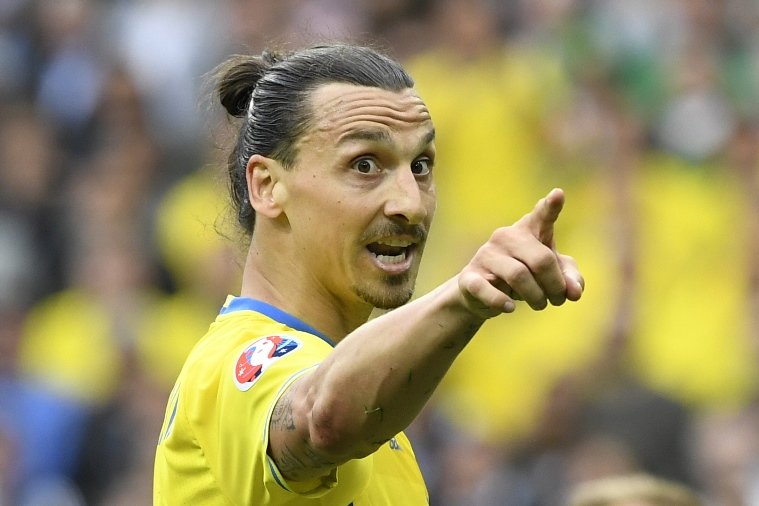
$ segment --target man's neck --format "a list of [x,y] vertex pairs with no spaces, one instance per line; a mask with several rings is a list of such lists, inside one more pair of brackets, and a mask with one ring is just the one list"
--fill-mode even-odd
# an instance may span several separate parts
[[298,318],[321,332],[337,343],[356,328],[367,321],[373,308],[365,303],[351,303],[342,301],[314,283],[309,283],[309,276],[299,272],[292,264],[285,265],[280,261],[283,257],[280,250],[274,259],[265,253],[273,248],[259,248],[254,240],[251,244],[246,260],[242,281],[241,296],[257,299],[272,305]]

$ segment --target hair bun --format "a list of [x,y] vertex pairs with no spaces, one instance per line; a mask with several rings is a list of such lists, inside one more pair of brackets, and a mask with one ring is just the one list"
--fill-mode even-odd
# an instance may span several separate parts
[[218,67],[214,73],[217,77],[217,92],[220,102],[229,114],[236,117],[246,117],[252,95],[257,83],[271,66],[279,60],[279,55],[266,51],[260,56],[233,55]]

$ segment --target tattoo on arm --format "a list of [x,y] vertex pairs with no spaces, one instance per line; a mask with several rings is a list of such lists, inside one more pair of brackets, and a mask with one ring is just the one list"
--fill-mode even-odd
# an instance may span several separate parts
[[331,469],[337,466],[337,464],[327,459],[322,455],[318,454],[309,444],[304,442],[303,446],[299,452],[289,446],[285,445],[279,455],[274,457],[276,463],[279,470],[286,479],[298,480],[302,478],[301,471],[307,469]]
[[303,467],[302,463],[288,446],[285,446],[279,454],[274,456],[276,464],[281,473],[287,478],[294,478],[298,476],[293,472],[300,469]]
[[[279,470],[286,479],[298,481],[304,479],[304,476],[313,476],[312,473],[303,473],[304,470],[322,469],[327,470],[334,468],[337,464],[331,461],[316,451],[307,439],[297,440],[297,434],[288,434],[278,449],[272,448],[270,454],[274,460]],[[293,433],[297,431],[295,420],[293,403],[298,387],[297,382],[285,391],[275,405],[270,422],[270,430],[284,433]]]
[[278,430],[291,432],[296,430],[293,414],[292,397],[294,386],[283,393],[282,397],[277,402],[273,411],[271,421],[271,428]]

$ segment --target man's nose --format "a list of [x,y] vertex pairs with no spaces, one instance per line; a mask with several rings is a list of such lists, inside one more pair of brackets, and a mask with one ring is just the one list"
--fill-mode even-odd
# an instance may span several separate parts
[[399,217],[411,224],[418,224],[423,222],[427,217],[429,211],[425,197],[426,190],[420,187],[419,182],[409,168],[400,168],[393,172],[392,185],[389,185],[389,194],[385,206],[385,214],[390,217]]

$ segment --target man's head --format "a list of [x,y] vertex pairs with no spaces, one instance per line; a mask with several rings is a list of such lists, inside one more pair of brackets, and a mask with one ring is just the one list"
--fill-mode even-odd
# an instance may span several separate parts
[[260,56],[233,56],[217,69],[218,80],[217,91],[220,101],[230,115],[244,118],[235,149],[230,155],[228,166],[232,196],[238,212],[239,223],[249,234],[253,231],[256,217],[248,201],[245,172],[248,161],[254,153],[278,160],[286,168],[291,168],[297,156],[297,140],[312,126],[314,113],[309,100],[313,91],[320,86],[331,83],[344,83],[396,91],[413,87],[414,81],[397,62],[371,49],[358,46],[337,44],[317,46],[290,53],[282,54],[266,51]]
[[391,308],[409,301],[435,205],[435,195],[431,172],[434,159],[434,130],[426,107],[413,90],[413,82],[399,64],[373,50],[354,46],[319,46],[283,56],[239,57],[228,65],[219,86],[219,98],[230,113],[245,118],[229,167],[232,195],[241,225],[252,234],[255,216],[266,220],[268,234],[277,234],[277,245],[290,254],[293,269],[302,269],[298,278],[312,290],[320,290],[343,301],[358,300],[376,307]]

